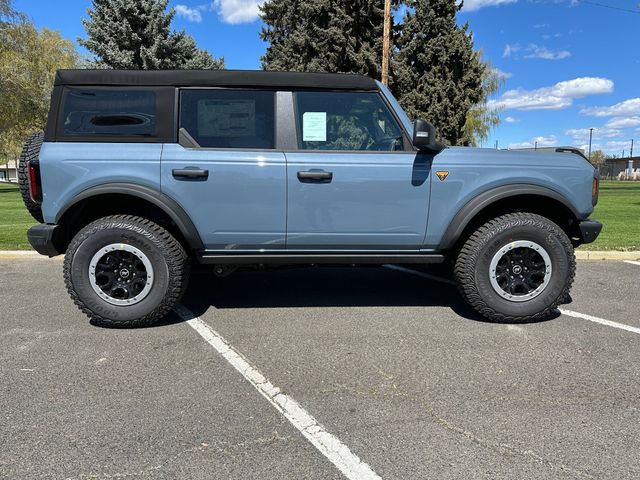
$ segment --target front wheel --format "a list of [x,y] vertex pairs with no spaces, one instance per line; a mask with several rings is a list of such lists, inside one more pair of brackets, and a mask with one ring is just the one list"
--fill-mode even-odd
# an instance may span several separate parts
[[515,213],[501,216],[488,222],[471,235],[462,248],[456,261],[454,273],[463,297],[477,312],[490,321],[509,323],[522,323],[545,319],[567,297],[575,275],[575,256],[571,242],[562,229],[552,221],[539,215],[527,213]]
[[153,222],[142,218],[126,215],[117,215],[99,219],[88,225],[75,236],[66,252],[64,264],[64,276],[67,289],[73,301],[96,325],[112,327],[133,327],[149,325],[163,318],[181,298],[187,286],[189,271],[188,257],[182,245],[167,231]]

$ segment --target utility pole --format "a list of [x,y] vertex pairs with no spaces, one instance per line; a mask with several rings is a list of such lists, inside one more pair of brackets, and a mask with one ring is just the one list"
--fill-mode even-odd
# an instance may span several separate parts
[[384,18],[383,41],[382,75],[382,82],[385,86],[389,86],[389,76],[391,41],[391,0],[385,0],[384,9]]
[[588,157],[589,161],[591,160],[592,142],[592,136],[594,128],[590,128],[589,146],[589,150]]
[[536,140],[535,142],[535,146],[534,147],[535,151],[537,151],[538,142]]
[[633,138],[631,141],[630,158],[634,157],[633,156],[634,140]]

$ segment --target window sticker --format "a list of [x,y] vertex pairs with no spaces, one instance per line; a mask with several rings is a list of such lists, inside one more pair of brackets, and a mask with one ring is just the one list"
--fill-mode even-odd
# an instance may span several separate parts
[[327,112],[305,112],[303,115],[303,142],[326,142],[327,138]]

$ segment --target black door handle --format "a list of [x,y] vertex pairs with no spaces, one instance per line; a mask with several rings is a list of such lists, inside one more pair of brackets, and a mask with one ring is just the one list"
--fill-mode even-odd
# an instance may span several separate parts
[[300,171],[296,174],[299,180],[304,183],[315,182],[326,183],[330,183],[333,177],[333,173],[324,171],[316,170],[309,171]]
[[173,169],[172,172],[173,177],[177,179],[199,179],[204,180],[208,179],[209,171],[205,169],[189,168],[183,169]]

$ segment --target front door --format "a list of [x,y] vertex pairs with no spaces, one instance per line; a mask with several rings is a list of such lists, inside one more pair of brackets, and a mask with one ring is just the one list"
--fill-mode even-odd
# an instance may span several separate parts
[[191,144],[165,144],[162,155],[161,190],[178,202],[192,219],[207,249],[233,251],[277,250],[285,248],[286,222],[286,166],[284,154],[275,150],[275,108],[274,91],[219,89],[183,89],[180,93],[180,115],[179,122],[183,138],[187,137]]
[[418,250],[421,246],[425,235],[428,213],[430,157],[409,150],[401,127],[378,92],[300,92],[294,93],[298,147],[296,151],[286,152],[288,185],[287,250]]

